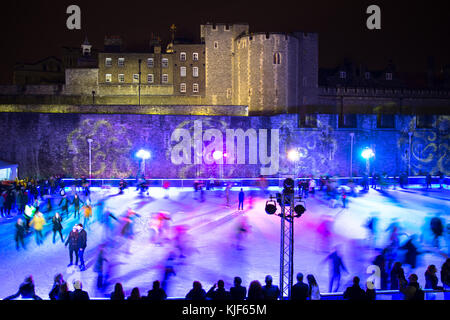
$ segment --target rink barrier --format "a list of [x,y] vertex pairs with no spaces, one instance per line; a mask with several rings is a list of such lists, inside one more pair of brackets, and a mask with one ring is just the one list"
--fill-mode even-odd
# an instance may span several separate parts
[[[148,187],[158,187],[162,188],[164,182],[169,182],[170,187],[187,188],[192,188],[195,181],[214,181],[213,188],[223,188],[225,182],[232,182],[234,187],[258,187],[259,178],[226,178],[222,179],[216,178],[189,178],[187,179],[147,179]],[[111,187],[118,187],[121,180],[112,178],[98,179],[95,178],[89,179],[91,187],[98,187],[102,188]],[[409,176],[406,186],[410,187],[421,186],[425,185],[426,176]],[[361,184],[363,177],[330,177],[330,180],[334,180],[340,185],[345,185],[352,179],[355,184]],[[283,187],[283,181],[288,177],[293,177],[288,175],[284,177],[274,178],[266,178],[269,187]],[[389,176],[386,182],[389,185],[399,185],[399,177]],[[70,186],[80,181],[79,179],[65,178],[61,181],[63,181]],[[439,188],[439,176],[432,176],[432,182],[433,188]],[[137,180],[133,178],[131,179],[122,179],[127,182],[129,187],[135,187],[137,184]],[[450,178],[445,177],[443,183],[444,188],[448,188]],[[319,178],[313,178],[316,182],[316,190],[319,186]],[[305,179],[310,180],[310,177],[299,177],[295,179]],[[372,177],[368,177],[370,186],[372,182]]]
[[[376,290],[376,300],[403,300],[403,293],[400,292],[400,290]],[[425,300],[444,300],[444,293],[449,293],[450,295],[450,290],[440,290],[426,289],[422,289],[425,294]],[[345,292],[336,292],[332,293],[320,293],[321,300],[344,300],[343,296]],[[110,298],[106,297],[91,297],[91,300],[110,300]],[[185,300],[185,297],[169,297],[165,300]],[[434,294],[434,298],[431,298],[430,294]],[[282,300],[288,300],[287,298]]]

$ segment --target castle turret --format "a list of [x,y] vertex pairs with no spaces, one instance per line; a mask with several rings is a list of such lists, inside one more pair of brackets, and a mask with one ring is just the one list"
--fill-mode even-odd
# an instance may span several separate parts
[[208,23],[205,25],[201,25],[201,38],[205,45],[206,82],[206,97],[210,98],[210,103],[214,105],[231,105],[233,102],[233,66],[236,49],[234,40],[240,35],[248,33],[249,29],[249,24],[214,24]]

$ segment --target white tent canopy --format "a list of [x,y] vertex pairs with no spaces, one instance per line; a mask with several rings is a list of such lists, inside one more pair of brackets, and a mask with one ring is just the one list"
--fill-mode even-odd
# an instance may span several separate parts
[[17,178],[18,164],[15,164],[0,160],[0,180],[14,180]]

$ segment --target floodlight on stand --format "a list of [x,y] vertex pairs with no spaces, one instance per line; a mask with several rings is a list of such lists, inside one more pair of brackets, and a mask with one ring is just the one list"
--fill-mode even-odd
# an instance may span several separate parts
[[286,178],[283,183],[284,188],[283,193],[286,194],[293,194],[294,192],[294,184],[295,184],[293,179],[291,178]]
[[277,210],[276,203],[274,200],[270,200],[266,202],[265,210],[267,214],[271,215],[275,214]]
[[300,217],[306,210],[306,209],[303,205],[299,204],[294,207],[295,214],[294,217]]

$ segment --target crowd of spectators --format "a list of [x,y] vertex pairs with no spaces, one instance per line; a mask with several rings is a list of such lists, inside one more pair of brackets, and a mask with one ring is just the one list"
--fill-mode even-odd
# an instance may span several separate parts
[[[257,279],[250,282],[248,289],[242,285],[241,277],[235,277],[233,286],[227,291],[224,280],[218,280],[207,292],[199,281],[194,281],[192,287],[183,299],[188,300],[198,301],[209,300],[217,301],[230,300],[239,301],[278,300],[282,297],[279,286],[273,284],[272,276],[267,275],[263,286]],[[142,295],[138,286],[132,289],[129,296],[126,295],[121,283],[116,283],[113,290],[108,297],[112,300],[139,300],[162,301],[168,298],[166,292],[161,286],[159,281],[154,281],[152,287],[146,295]],[[57,274],[54,279],[54,283],[49,295],[49,300],[90,300],[89,293],[83,290],[81,280],[73,281],[73,291],[68,291],[68,285],[61,274]],[[398,288],[404,300],[428,300],[435,300],[435,293],[425,293],[418,281],[418,276],[414,273],[410,274],[407,281],[400,268],[399,275],[397,279],[399,283]],[[320,300],[321,296],[317,282],[314,276],[310,274],[306,277],[307,281],[305,284],[303,273],[297,273],[297,282],[292,286],[290,299],[295,301]],[[438,270],[435,265],[428,266],[425,275],[426,282],[424,289],[446,290],[444,299],[448,299],[448,290],[450,282],[450,259],[447,259],[441,269],[441,281],[444,286],[439,286],[439,280],[436,274]],[[365,291],[360,284],[360,278],[356,276],[353,280],[353,284],[347,288],[343,294],[343,300],[376,300],[377,293],[373,282],[367,281]],[[42,300],[35,292],[33,278],[31,275],[26,277],[16,293],[3,299],[11,300],[16,298]]]

